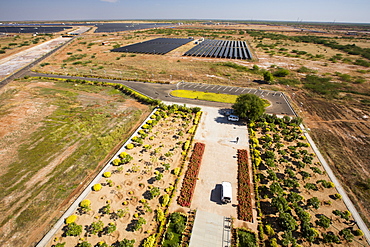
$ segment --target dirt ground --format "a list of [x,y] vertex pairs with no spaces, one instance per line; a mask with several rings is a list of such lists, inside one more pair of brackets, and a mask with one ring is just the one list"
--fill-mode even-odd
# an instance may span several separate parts
[[370,157],[369,147],[370,143],[370,123],[369,121],[370,111],[369,107],[358,103],[328,102],[326,100],[309,97],[303,93],[298,93],[292,98],[298,107],[299,114],[304,118],[305,127],[310,128],[310,134],[338,178],[362,216],[363,219],[369,226],[370,212],[368,205],[370,204],[369,181],[370,165],[369,161]]
[[[35,133],[47,125],[47,118],[58,109],[48,97],[38,97],[38,90],[48,89],[67,91],[69,89],[56,87],[53,82],[40,81],[31,83],[25,82],[12,82],[0,90],[1,103],[0,128],[0,146],[1,170],[0,177],[2,182],[1,189],[2,190],[0,208],[2,217],[0,217],[1,225],[0,230],[1,242],[3,246],[32,246],[41,239],[43,235],[67,207],[101,168],[107,158],[111,156],[109,152],[90,168],[86,167],[87,174],[76,184],[60,183],[63,179],[54,182],[52,186],[48,187],[55,171],[64,162],[72,156],[79,150],[84,142],[83,138],[68,143],[62,148],[58,150],[50,157],[44,157],[49,161],[48,165],[34,171],[32,169],[35,164],[26,164],[29,170],[22,168],[21,164],[16,163],[22,160],[19,156],[20,148],[25,147],[31,149],[44,139],[38,139],[37,143],[32,143]],[[141,109],[145,115],[147,107],[142,105],[131,99],[124,100],[116,95],[102,94],[85,91],[81,91],[79,95],[81,104],[87,107],[92,104],[98,105],[113,101],[122,101],[118,105],[117,113],[130,109]],[[17,168],[20,174],[25,174],[15,181],[23,186],[9,191],[9,188],[4,188],[5,178]],[[65,197],[57,197],[65,191],[69,191]],[[81,172],[70,166],[70,171],[76,170],[76,174]],[[53,195],[47,194],[57,188]],[[118,140],[116,144],[123,140]],[[37,219],[32,218],[36,215]],[[21,237],[27,235],[27,238]]]
[[[189,134],[178,136],[176,135],[181,131],[185,134],[192,124],[183,127],[183,119],[174,115],[162,120],[149,132],[149,136],[144,139],[144,145],[150,145],[153,147],[149,150],[145,150],[142,145],[126,151],[134,159],[128,164],[122,165],[123,170],[120,171],[118,166],[112,166],[108,171],[112,173],[111,178],[101,178],[102,190],[98,191],[93,191],[85,198],[91,201],[91,211],[86,213],[82,213],[78,210],[74,213],[79,216],[76,223],[83,226],[84,231],[80,237],[67,236],[63,236],[64,230],[60,228],[54,238],[47,246],[50,246],[59,242],[65,242],[66,246],[75,246],[83,239],[94,245],[101,241],[111,244],[124,239],[135,239],[135,246],[139,246],[145,238],[157,231],[158,223],[156,220],[156,210],[160,209],[165,210],[160,204],[160,197],[172,190],[164,191],[174,185],[176,177],[172,172],[172,170],[181,166],[180,162],[182,149],[178,142],[185,142]],[[105,226],[112,221],[116,224],[117,230],[110,234],[91,234],[88,229],[92,222],[95,222],[101,220]],[[147,222],[142,229],[134,232],[132,228],[139,216],[143,217]],[[156,187],[160,188],[160,195],[150,200],[149,191],[151,187]],[[114,218],[114,213],[120,209],[124,210],[127,213],[121,218]],[[111,213],[102,213],[101,209],[109,203],[111,209]],[[159,173],[163,174],[163,178],[156,181],[155,176]],[[188,210],[177,207],[176,211],[187,212]],[[170,169],[165,169],[163,165],[166,163],[170,165]],[[107,180],[112,180],[112,186],[108,185]],[[171,203],[176,204],[176,196]],[[141,202],[145,199],[145,203]]]
[[[342,200],[333,200],[333,195],[338,193],[335,187],[331,188],[324,188],[318,181],[323,180],[330,181],[328,175],[324,172],[321,174],[314,172],[312,168],[317,168],[321,171],[325,170],[315,155],[313,149],[310,147],[303,147],[301,148],[297,148],[297,151],[305,150],[309,155],[312,154],[313,159],[311,165],[307,165],[303,168],[298,168],[291,164],[300,159],[292,159],[292,162],[275,162],[276,167],[271,167],[265,164],[259,166],[257,172],[264,175],[259,184],[260,185],[269,187],[273,181],[270,176],[267,170],[271,170],[275,172],[278,179],[283,180],[289,178],[285,169],[289,168],[293,170],[298,182],[300,186],[294,189],[290,188],[288,189],[284,188],[283,183],[279,182],[284,189],[284,193],[288,194],[288,191],[297,193],[303,197],[302,201],[299,203],[307,202],[307,200],[313,197],[317,197],[321,203],[318,209],[310,208],[312,209],[306,210],[312,215],[311,222],[315,227],[315,221],[319,215],[324,215],[328,217],[332,220],[330,228],[324,229],[316,225],[317,229],[321,234],[326,232],[331,231],[338,235],[339,230],[352,226],[354,230],[358,229],[351,216],[348,221],[334,215],[332,210],[338,210],[343,211],[348,210],[346,206]],[[271,225],[275,230],[275,232],[283,231],[277,221],[276,208],[271,207],[271,198],[277,197],[275,195],[272,197],[260,192],[260,201],[261,209],[263,213],[262,220],[265,224]],[[297,139],[293,141],[287,141],[282,139],[281,143],[285,145],[282,149],[286,150],[288,154],[284,156],[278,153],[276,149],[274,150],[275,156],[275,160],[279,160],[283,157],[285,158],[289,157],[289,150],[284,148],[291,146],[296,147],[298,142],[308,142]],[[366,246],[367,243],[365,237],[360,237],[359,242],[353,243],[342,242],[340,246]],[[260,138],[269,134],[271,138],[275,132],[267,131],[263,132],[260,128],[256,130],[256,137]],[[307,183],[318,184],[318,189],[317,191],[304,188]],[[306,241],[299,243],[303,246],[309,246],[316,245],[321,246],[320,242],[310,243]],[[309,178],[303,179],[299,172],[306,172],[310,174]],[[299,241],[303,240],[299,237],[298,237]],[[280,131],[276,134],[281,135]],[[272,150],[270,149],[266,149],[263,151]]]

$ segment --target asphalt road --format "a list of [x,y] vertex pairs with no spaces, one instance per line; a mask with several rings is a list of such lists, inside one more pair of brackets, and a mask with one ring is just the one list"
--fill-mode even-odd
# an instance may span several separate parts
[[43,76],[68,79],[77,79],[95,81],[101,81],[115,83],[119,83],[129,87],[147,96],[164,101],[169,101],[181,104],[192,104],[204,106],[221,107],[231,107],[232,104],[205,101],[201,100],[180,98],[169,95],[171,91],[179,89],[226,94],[237,95],[248,93],[254,94],[269,101],[272,104],[266,108],[266,113],[273,114],[295,116],[295,113],[291,107],[285,95],[281,92],[265,90],[240,87],[225,86],[208,84],[198,83],[180,82],[176,84],[144,83],[146,82],[131,81],[104,79],[81,77],[60,75],[44,74],[29,72],[27,74],[31,76]]

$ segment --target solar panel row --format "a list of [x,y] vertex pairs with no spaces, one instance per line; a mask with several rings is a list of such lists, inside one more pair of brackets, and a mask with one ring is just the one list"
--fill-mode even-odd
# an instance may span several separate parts
[[210,57],[221,58],[242,59],[251,59],[252,56],[245,41],[238,41],[216,40],[205,40],[185,53],[184,56],[189,56]]
[[194,39],[187,39],[167,38],[159,38],[155,39],[139,43],[137,43],[122,47],[110,50],[113,52],[123,52],[136,53],[157,54],[165,54],[193,40]]

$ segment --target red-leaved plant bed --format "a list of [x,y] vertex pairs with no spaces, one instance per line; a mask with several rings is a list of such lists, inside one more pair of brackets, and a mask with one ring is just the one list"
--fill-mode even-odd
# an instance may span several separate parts
[[201,143],[197,142],[199,143],[195,143],[195,144],[192,155],[191,155],[187,171],[186,171],[182,186],[178,200],[178,204],[182,206],[189,207],[190,207],[191,202],[194,191],[196,184],[197,178],[199,171],[203,154],[205,148],[205,144]]
[[252,206],[251,191],[251,187],[250,176],[248,166],[248,151],[246,150],[238,149],[238,196],[238,219],[240,220],[247,221],[251,222],[253,217],[252,214]]

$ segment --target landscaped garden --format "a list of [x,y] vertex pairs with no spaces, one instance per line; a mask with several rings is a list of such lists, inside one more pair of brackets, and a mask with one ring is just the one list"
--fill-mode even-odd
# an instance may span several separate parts
[[70,246],[137,246],[142,245],[147,247],[152,246],[162,240],[165,246],[175,246],[182,238],[181,234],[186,228],[187,216],[176,213],[169,215],[168,208],[175,193],[184,163],[184,158],[192,149],[191,140],[200,116],[199,108],[190,109],[180,106],[163,106],[153,113],[137,133],[126,146],[126,150],[120,153],[117,158],[112,161],[112,165],[103,175],[99,183],[92,186],[91,191],[85,199],[81,201],[79,207],[72,215],[65,219],[65,225],[58,231],[53,240],[48,246]]
[[330,180],[299,127],[302,119],[289,117],[279,118],[269,115],[265,115],[256,121],[249,124],[251,156],[254,168],[254,175],[256,202],[259,223],[258,230],[259,242],[272,246],[321,245],[331,243],[346,245],[366,246],[362,231],[358,229],[356,224],[337,191],[334,184]]

